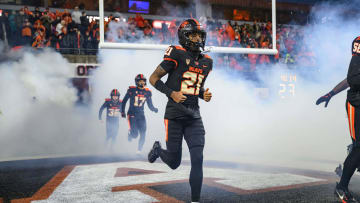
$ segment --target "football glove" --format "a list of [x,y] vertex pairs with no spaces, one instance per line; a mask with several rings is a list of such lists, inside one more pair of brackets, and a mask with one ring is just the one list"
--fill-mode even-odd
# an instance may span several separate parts
[[158,113],[158,108],[154,108],[153,111],[153,112]]
[[126,114],[123,112],[122,111],[121,116],[124,118],[126,118]]
[[316,105],[318,105],[322,103],[323,102],[325,102],[325,108],[326,108],[331,98],[335,93],[332,91],[327,94],[321,97],[316,101]]

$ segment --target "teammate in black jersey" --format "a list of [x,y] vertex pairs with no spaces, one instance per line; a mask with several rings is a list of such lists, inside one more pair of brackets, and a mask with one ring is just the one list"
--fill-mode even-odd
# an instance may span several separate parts
[[[165,53],[163,60],[150,77],[150,82],[156,89],[165,94],[168,98],[165,115],[166,143],[166,150],[161,148],[159,141],[155,142],[152,149],[148,155],[149,162],[152,163],[159,157],[172,169],[176,169],[181,164],[182,146],[183,137],[187,143],[190,152],[191,162],[190,182],[191,190],[191,198],[193,202],[199,202],[203,176],[203,152],[205,140],[205,132],[202,120],[200,114],[198,102],[199,98],[203,99],[208,102],[211,100],[212,95],[208,89],[204,90],[204,83],[209,73],[211,72],[213,63],[210,57],[201,53],[201,49],[204,49],[206,37],[206,33],[195,19],[188,19],[181,24],[178,30],[178,34],[180,46],[170,46]],[[167,83],[163,83],[161,78],[168,73]]]
[[144,106],[145,102],[146,102],[150,110],[156,113],[158,112],[158,109],[153,106],[152,99],[152,94],[150,90],[146,86],[146,79],[142,74],[138,74],[135,79],[136,86],[130,86],[123,100],[122,107],[121,106],[122,117],[126,118],[125,113],[125,107],[129,98],[130,100],[129,108],[127,113],[128,117],[129,128],[128,139],[130,141],[135,138],[140,134],[140,136],[137,153],[140,153],[143,147],[145,141],[146,131],[146,121],[144,113]]
[[338,93],[350,87],[347,93],[346,108],[346,112],[347,110],[351,140],[352,138],[353,147],[345,160],[340,182],[336,184],[335,193],[343,202],[357,202],[352,195],[348,189],[349,182],[360,162],[360,37],[357,37],[352,44],[352,56],[349,67],[348,73],[346,78],[341,82],[331,91],[325,95],[319,98],[316,102],[317,105],[325,101],[325,106],[326,108],[331,98]]
[[102,120],[102,113],[105,108],[107,109],[106,120],[106,141],[107,143],[110,139],[112,140],[111,144],[112,142],[111,148],[114,143],[115,143],[116,137],[118,133],[119,127],[119,120],[122,101],[118,98],[120,98],[120,94],[118,90],[117,89],[112,89],[111,94],[110,93],[111,99],[105,99],[105,100],[104,104],[100,107],[98,118],[99,116],[99,120]]

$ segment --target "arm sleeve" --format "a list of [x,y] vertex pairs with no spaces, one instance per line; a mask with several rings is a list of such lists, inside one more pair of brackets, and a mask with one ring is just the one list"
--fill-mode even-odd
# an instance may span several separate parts
[[127,102],[129,98],[129,90],[128,90],[122,101],[121,109],[121,113],[124,113],[125,111],[125,107]]
[[338,84],[329,92],[331,96],[333,96],[341,92],[349,87],[349,85],[347,81],[347,78],[346,78]]
[[204,91],[205,93],[204,87],[201,87],[199,91],[199,97],[200,99],[204,99]]
[[99,120],[102,120],[102,113],[105,108],[106,108],[107,104],[106,100],[103,105],[100,107],[99,114],[98,116]]
[[152,99],[152,94],[149,90],[148,95],[146,102],[147,100],[147,104],[150,110],[153,111],[155,110],[155,107],[153,106]]

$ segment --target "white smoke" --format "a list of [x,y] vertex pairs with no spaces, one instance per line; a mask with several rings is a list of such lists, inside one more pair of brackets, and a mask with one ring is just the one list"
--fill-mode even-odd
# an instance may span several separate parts
[[[303,29],[307,37],[303,43],[311,45],[316,55],[319,71],[313,71],[309,77],[297,72],[297,80],[295,84],[295,97],[280,98],[278,94],[281,82],[280,75],[294,72],[281,66],[267,67],[270,71],[259,75],[262,81],[270,90],[269,100],[258,99],[253,83],[240,78],[232,76],[215,66],[204,87],[209,87],[213,94],[213,100],[209,103],[200,100],[201,110],[206,131],[205,160],[224,160],[317,169],[332,170],[336,163],[342,162],[346,154],[346,145],[351,142],[348,131],[345,108],[345,92],[335,96],[330,102],[328,108],[315,105],[316,99],[329,91],[339,82],[346,77],[346,73],[350,59],[350,44],[357,35],[357,20],[344,20],[336,16],[345,8],[334,6],[318,6],[313,13],[321,19],[323,15],[332,20],[324,24],[309,25]],[[37,55],[27,53],[20,61],[0,66],[0,108],[2,112],[0,119],[0,129],[2,157],[26,156],[55,154],[64,155],[71,153],[96,153],[105,140],[105,125],[101,125],[97,120],[97,112],[105,98],[109,97],[110,91],[115,88],[120,90],[122,99],[129,85],[134,85],[134,77],[141,72],[148,78],[161,61],[163,52],[153,51],[103,50],[99,55],[102,65],[94,74],[91,80],[93,105],[91,113],[72,108],[76,92],[68,83],[67,63],[59,54],[48,52]],[[160,140],[164,146],[164,132],[163,117],[167,98],[149,85],[153,93],[153,104],[160,109],[158,114],[151,112],[145,107],[148,131],[144,151],[148,151],[154,140]],[[122,154],[133,154],[137,146],[137,139],[128,144],[127,137],[128,128],[126,119],[121,119],[119,133],[115,151]],[[33,96],[37,97],[37,102],[32,101]],[[184,154],[188,150],[184,147]]]
[[[294,70],[290,70],[283,66],[277,65],[265,68],[272,71],[259,72],[259,78],[270,91],[270,98],[266,100],[259,98],[254,84],[238,77],[230,76],[219,67],[215,67],[205,84],[213,93],[213,101],[209,103],[199,101],[206,131],[205,159],[226,160],[240,162],[253,162],[270,165],[276,165],[328,170],[332,171],[336,164],[342,162],[346,155],[346,147],[351,141],[349,136],[345,108],[345,92],[335,96],[330,102],[328,108],[315,105],[316,99],[328,92],[339,82],[346,77],[346,73],[350,58],[350,44],[357,35],[356,30],[356,21],[346,21],[336,16],[345,9],[342,6],[321,6],[314,8],[314,15],[318,17],[325,15],[332,20],[324,24],[316,24],[305,26],[303,30],[307,36],[301,44],[311,46],[316,56],[317,62],[316,70],[308,71],[299,66]],[[134,84],[133,80],[136,74],[143,73],[148,77],[162,60],[162,53],[146,51],[104,51],[101,56],[103,65],[94,76],[96,107],[101,104],[112,88],[119,88],[123,97],[128,86]],[[145,149],[150,147],[154,140],[160,139],[164,146],[164,129],[162,121],[166,102],[166,97],[150,87],[153,91],[153,98],[155,106],[160,108],[159,114],[146,111],[148,130]],[[295,90],[295,96],[291,97],[287,88],[288,97],[282,100],[278,93],[282,83],[280,75],[296,75]],[[126,151],[135,150],[136,144],[128,145],[125,137],[120,147]],[[121,133],[126,137],[127,125],[123,119]]]
[[2,113],[0,116],[0,145],[1,151],[0,160],[9,160],[36,156],[40,157],[69,155],[73,154],[88,153],[89,149],[96,150],[97,143],[96,139],[91,139],[90,145],[88,142],[91,137],[88,133],[90,130],[95,132],[94,127],[89,129],[88,126],[94,126],[85,111],[77,110],[74,105],[77,99],[77,91],[71,84],[70,79],[73,75],[73,70],[70,65],[61,55],[50,50],[45,50],[39,54],[29,50],[24,50],[23,53],[18,53],[18,60],[0,64],[0,109]]
[[[112,89],[119,89],[121,96],[119,97],[123,98],[128,90],[129,86],[135,86],[135,76],[140,73],[149,79],[150,75],[161,61],[163,53],[162,52],[117,50],[102,50],[99,56],[101,60],[101,67],[94,72],[94,76],[91,80],[92,86],[93,107],[95,112],[103,103],[105,98],[110,98],[110,93]],[[164,137],[163,117],[165,106],[167,100],[165,96],[152,88],[148,81],[148,86],[152,91],[153,95],[152,98],[154,106],[159,108],[159,112],[156,114],[148,109],[147,105],[145,103],[145,115],[147,119],[147,134],[144,149],[144,153],[147,152],[154,140],[158,140]],[[117,145],[115,145],[116,151],[122,154],[132,154],[137,150],[138,140],[134,140],[129,144],[127,139],[128,133],[128,120],[121,118]],[[130,99],[126,106],[126,112],[129,107]]]

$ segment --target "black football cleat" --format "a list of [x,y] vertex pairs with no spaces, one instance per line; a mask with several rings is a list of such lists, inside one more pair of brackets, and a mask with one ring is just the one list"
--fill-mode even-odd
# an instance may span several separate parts
[[151,163],[155,162],[156,160],[159,156],[159,152],[161,148],[161,143],[160,145],[159,141],[155,141],[152,148],[148,154],[148,161]]
[[334,193],[341,201],[343,203],[358,203],[357,199],[356,201],[355,199],[352,195],[348,189],[345,189],[338,185],[340,184],[336,183],[336,185]]

